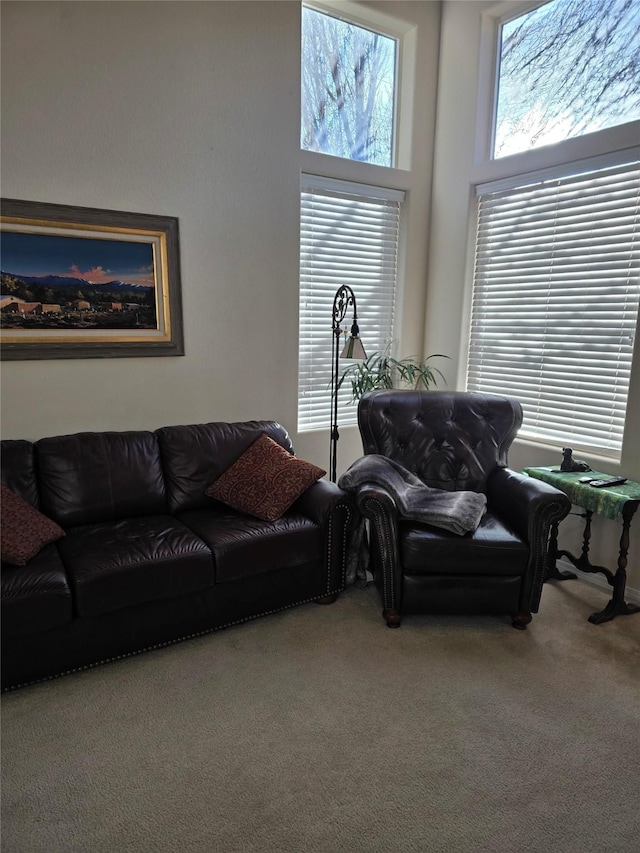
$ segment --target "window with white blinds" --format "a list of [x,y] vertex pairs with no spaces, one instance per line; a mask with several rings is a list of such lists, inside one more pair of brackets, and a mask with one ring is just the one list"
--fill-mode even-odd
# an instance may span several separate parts
[[640,294],[640,151],[634,150],[632,156],[618,157],[618,165],[571,165],[572,174],[511,179],[512,184],[478,186],[478,217],[467,389],[506,394],[522,401],[525,417],[520,436],[620,457]]
[[[298,431],[328,428],[330,419],[330,397],[333,299],[340,285],[348,284],[355,294],[360,334],[367,355],[383,348],[392,339],[397,268],[400,207],[404,197],[403,192],[303,174],[301,184],[301,196]],[[346,382],[339,395],[338,421],[340,425],[356,423],[357,405],[349,403],[350,393]],[[350,329],[352,312],[346,318]]]

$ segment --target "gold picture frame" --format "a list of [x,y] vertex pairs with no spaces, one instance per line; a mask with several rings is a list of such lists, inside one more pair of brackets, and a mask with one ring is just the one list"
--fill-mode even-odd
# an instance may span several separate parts
[[9,199],[0,199],[0,246],[2,253],[0,299],[0,351],[3,360],[153,356],[184,356],[178,220],[173,217]]

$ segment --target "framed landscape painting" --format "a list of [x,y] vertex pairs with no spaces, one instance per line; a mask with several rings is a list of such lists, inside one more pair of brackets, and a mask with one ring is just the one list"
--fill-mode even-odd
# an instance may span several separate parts
[[181,301],[178,222],[177,218],[9,199],[0,200],[1,285],[0,290],[0,347],[3,360],[184,355]]

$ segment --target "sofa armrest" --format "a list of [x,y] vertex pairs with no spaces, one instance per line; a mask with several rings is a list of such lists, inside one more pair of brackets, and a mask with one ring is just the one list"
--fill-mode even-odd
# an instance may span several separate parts
[[292,505],[291,510],[302,514],[321,526],[327,523],[331,514],[340,502],[350,501],[348,494],[334,483],[325,479],[320,479],[305,491]]
[[295,501],[291,509],[304,515],[320,527],[324,540],[325,563],[327,572],[327,582],[326,595],[331,595],[343,589],[346,585],[349,546],[356,514],[353,500],[349,494],[329,480],[321,479],[316,482]]
[[548,544],[551,527],[566,517],[571,508],[571,502],[563,492],[544,482],[505,468],[498,468],[490,475],[487,485],[488,508],[511,526],[528,543],[530,551],[528,570],[523,589],[521,605],[524,612],[537,612],[543,585],[548,569]]

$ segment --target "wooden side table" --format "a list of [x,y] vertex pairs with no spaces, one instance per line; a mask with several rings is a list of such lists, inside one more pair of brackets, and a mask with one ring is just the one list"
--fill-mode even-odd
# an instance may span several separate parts
[[[564,492],[574,505],[581,507],[586,511],[580,514],[585,520],[582,551],[578,557],[565,550],[558,550],[557,543],[558,524],[552,527],[549,546],[549,567],[546,579],[568,580],[577,576],[570,572],[561,572],[557,569],[556,560],[563,555],[577,568],[586,572],[602,572],[613,589],[612,599],[603,610],[592,614],[587,621],[597,624],[609,621],[618,615],[627,615],[640,612],[640,606],[625,602],[626,571],[631,521],[640,503],[640,483],[629,481],[621,485],[603,488],[595,488],[586,483],[580,483],[578,478],[586,476],[583,472],[571,473],[559,472],[552,467],[526,467],[522,471],[530,476],[544,481]],[[594,513],[613,520],[621,520],[622,528],[616,572],[605,567],[592,565],[589,560],[589,548],[591,536],[591,520]],[[605,479],[613,475],[590,471],[587,476]]]

